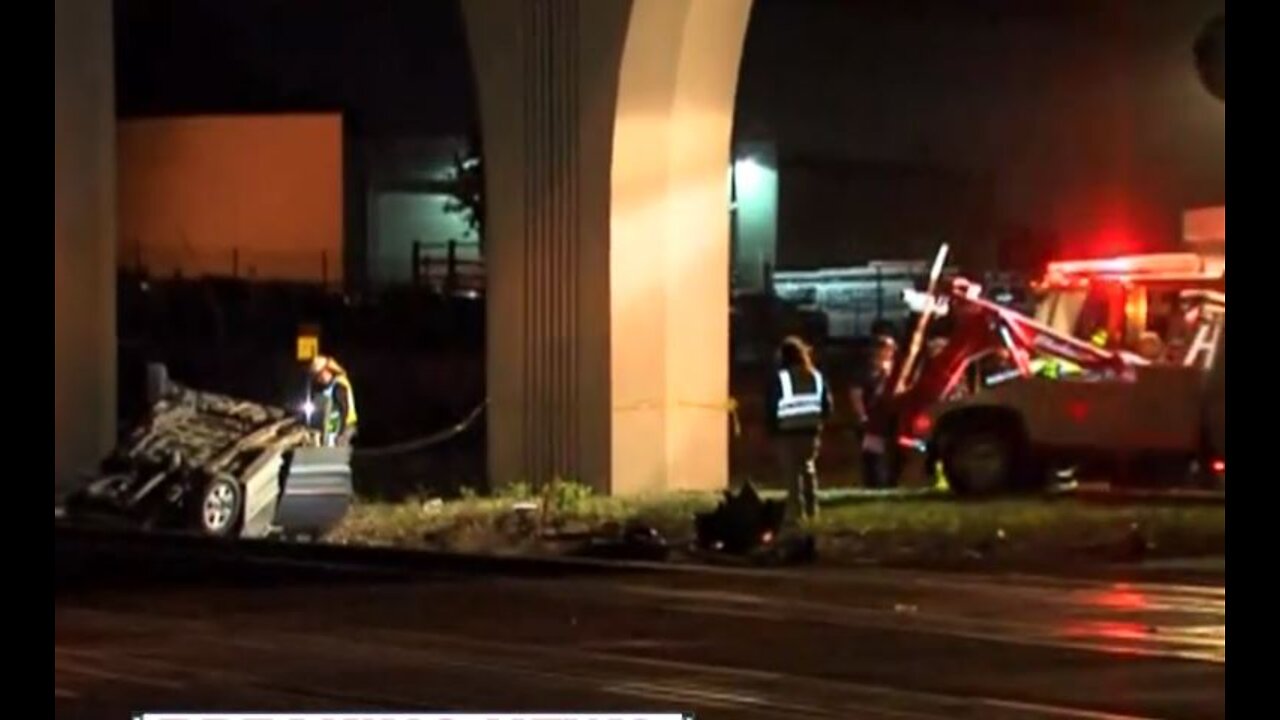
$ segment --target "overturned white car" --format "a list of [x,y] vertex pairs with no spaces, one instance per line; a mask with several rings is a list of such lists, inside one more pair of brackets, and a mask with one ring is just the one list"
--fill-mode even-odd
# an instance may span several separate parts
[[318,435],[298,417],[285,410],[166,383],[143,423],[102,464],[100,476],[67,499],[65,517],[72,521],[122,523],[143,528],[193,531],[207,536],[259,538],[276,535],[317,538],[332,530],[346,515],[353,497],[349,447],[318,447]]

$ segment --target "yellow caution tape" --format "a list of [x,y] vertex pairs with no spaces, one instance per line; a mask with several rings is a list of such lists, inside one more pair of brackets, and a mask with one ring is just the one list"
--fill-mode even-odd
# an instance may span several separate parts
[[[353,449],[354,453],[363,456],[380,456],[395,455],[420,450],[450,439],[469,429],[482,414],[489,404],[487,397],[459,422],[452,426],[430,435],[409,441],[379,448],[358,447]],[[679,407],[710,410],[730,413],[735,438],[741,435],[741,425],[737,411],[739,403],[731,397],[722,402],[698,402],[680,401],[673,404]],[[623,406],[614,406],[614,411],[630,411],[661,408],[664,404],[651,401],[641,401]]]
[[612,409],[616,412],[630,412],[642,410],[652,410],[674,405],[675,407],[708,410],[718,412],[728,412],[732,421],[734,437],[741,436],[741,425],[738,413],[739,403],[735,398],[731,397],[724,401],[713,402],[677,401],[673,403],[666,403],[649,400],[621,405],[615,405]]

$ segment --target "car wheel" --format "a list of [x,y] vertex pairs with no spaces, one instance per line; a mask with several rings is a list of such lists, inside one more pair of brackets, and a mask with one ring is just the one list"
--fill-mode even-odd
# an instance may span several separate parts
[[202,534],[214,537],[229,537],[238,533],[243,506],[243,493],[240,485],[234,478],[219,476],[209,481],[201,494],[198,509],[198,527]]

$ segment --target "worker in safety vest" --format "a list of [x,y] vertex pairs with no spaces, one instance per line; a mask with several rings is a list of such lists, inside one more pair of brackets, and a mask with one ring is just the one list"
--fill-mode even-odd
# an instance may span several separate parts
[[788,510],[790,519],[813,518],[817,512],[817,483],[816,462],[820,445],[820,434],[825,420],[830,414],[832,405],[830,393],[823,374],[814,367],[811,350],[800,338],[792,336],[783,341],[778,352],[778,368],[770,382],[767,397],[767,412],[768,426],[788,490]]
[[311,391],[308,403],[308,420],[322,432],[322,444],[326,446],[349,445],[357,429],[357,414],[352,386],[345,369],[331,357],[317,355],[310,364]]

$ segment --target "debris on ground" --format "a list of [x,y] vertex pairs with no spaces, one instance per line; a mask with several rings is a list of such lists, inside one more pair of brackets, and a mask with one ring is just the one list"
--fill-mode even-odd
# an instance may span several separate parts
[[737,555],[744,555],[776,539],[781,532],[786,511],[785,504],[776,500],[763,500],[751,483],[745,483],[738,492],[726,491],[720,504],[710,512],[700,513],[695,516],[695,532],[698,546],[702,549]]
[[632,522],[618,535],[599,535],[591,538],[572,553],[577,556],[604,559],[660,562],[669,559],[671,549],[666,539],[656,528],[642,523]]
[[694,555],[714,563],[726,557],[735,557],[760,565],[782,565],[814,562],[817,556],[817,541],[812,535],[785,525],[786,507],[782,501],[763,499],[751,483],[745,483],[737,493],[726,491],[720,504],[711,511],[697,514],[694,519],[696,539],[692,551]]

